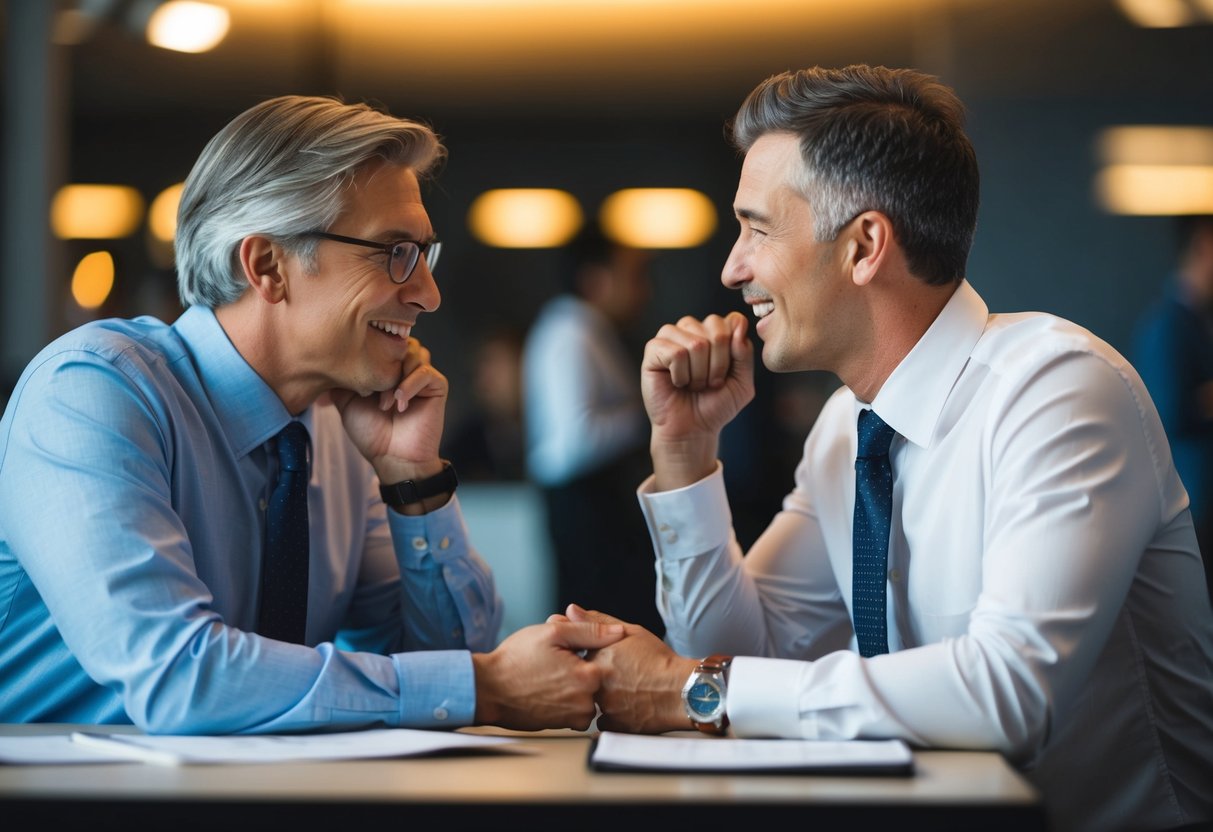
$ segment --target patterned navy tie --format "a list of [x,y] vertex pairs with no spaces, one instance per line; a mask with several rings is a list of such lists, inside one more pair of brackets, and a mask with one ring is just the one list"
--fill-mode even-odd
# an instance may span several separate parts
[[309,559],[307,490],[308,472],[308,432],[300,422],[292,421],[278,435],[279,477],[266,511],[266,545],[264,555],[258,633],[273,639],[298,643],[304,643],[306,625]]
[[888,453],[895,431],[870,409],[863,409],[858,416],[858,447],[855,465],[856,481],[853,534],[853,613],[855,629],[861,655],[867,657],[888,652],[886,607],[886,575],[892,500],[892,476]]

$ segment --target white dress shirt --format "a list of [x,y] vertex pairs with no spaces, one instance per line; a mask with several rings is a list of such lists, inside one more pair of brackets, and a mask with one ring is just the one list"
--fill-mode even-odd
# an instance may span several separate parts
[[830,398],[811,431],[784,507],[744,558],[733,534],[721,471],[681,490],[652,494],[652,479],[639,488],[661,571],[658,600],[671,646],[683,656],[736,653],[729,680],[727,714],[737,735],[832,739],[898,737],[920,747],[993,749],[1002,752],[1040,788],[1056,830],[1154,829],[1213,819],[1213,619],[1188,505],[1157,414],[1135,370],[1109,346],[1073,323],[1040,313],[993,315],[965,281],[921,340],[890,376],[870,406],[897,431],[890,454],[895,483],[887,576],[889,655],[860,658],[850,623],[856,417],[863,404],[845,387]]

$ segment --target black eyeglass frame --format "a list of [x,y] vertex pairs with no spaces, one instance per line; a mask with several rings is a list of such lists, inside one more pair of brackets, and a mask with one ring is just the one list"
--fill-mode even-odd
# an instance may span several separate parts
[[[386,256],[385,268],[392,283],[399,285],[406,283],[413,273],[422,256],[426,259],[427,267],[432,273],[438,260],[442,245],[441,241],[436,237],[424,242],[406,239],[388,243],[360,239],[323,231],[309,231],[297,235],[306,238],[320,238],[348,244],[381,250]],[[413,253],[411,257],[405,261],[405,268],[399,280],[392,274],[393,250],[400,246],[410,247]]]

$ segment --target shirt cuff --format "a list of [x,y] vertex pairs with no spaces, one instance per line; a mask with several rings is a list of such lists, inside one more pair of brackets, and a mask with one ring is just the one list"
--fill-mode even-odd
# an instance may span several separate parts
[[400,726],[416,728],[455,728],[471,725],[474,720],[475,706],[474,672],[470,652],[465,650],[436,650],[398,653],[391,656],[397,675],[400,694]]
[[800,694],[806,662],[796,660],[749,657],[736,657],[730,667],[726,706],[732,732],[739,737],[770,737],[793,738],[802,736],[803,728],[799,710]]
[[468,549],[466,528],[457,496],[453,496],[444,506],[422,515],[405,515],[388,508],[386,512],[396,550],[405,568],[416,569],[422,568],[425,555],[432,555],[434,561],[441,563],[466,555]]
[[653,492],[654,476],[647,478],[636,491],[647,522],[658,560],[679,560],[696,556],[715,549],[730,538],[732,531],[731,513],[725,488],[722,465],[717,461],[715,471],[696,483],[675,490],[660,492]]

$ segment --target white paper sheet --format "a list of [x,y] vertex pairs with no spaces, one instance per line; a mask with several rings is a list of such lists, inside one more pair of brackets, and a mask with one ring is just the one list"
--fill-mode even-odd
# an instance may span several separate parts
[[409,729],[381,729],[363,731],[321,734],[212,736],[145,735],[96,731],[76,732],[70,735],[44,735],[0,737],[0,763],[52,764],[131,761],[173,765],[204,763],[237,763],[242,764],[405,757],[455,750],[497,749],[517,743],[516,738]]

